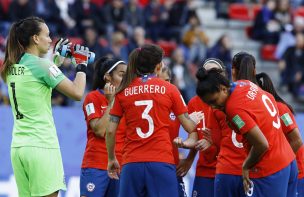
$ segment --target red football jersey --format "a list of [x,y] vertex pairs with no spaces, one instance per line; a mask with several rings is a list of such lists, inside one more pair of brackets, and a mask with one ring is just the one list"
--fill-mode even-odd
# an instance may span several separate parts
[[228,125],[226,119],[226,115],[223,111],[214,109],[214,114],[220,127],[221,131],[221,137],[222,135],[221,142],[220,151],[218,156],[217,159],[216,170],[216,174],[242,175],[242,165],[244,161],[247,156],[247,154],[244,147],[242,142],[243,140],[242,135],[240,135],[235,132]]
[[198,96],[194,96],[189,102],[188,105],[189,113],[191,113],[195,111],[202,111],[204,114],[204,118],[198,125],[196,130],[200,139],[202,139],[203,138],[202,129],[204,126],[209,129],[211,130],[211,135],[213,142],[213,143],[207,150],[203,151],[199,151],[199,158],[197,162],[196,169],[196,176],[204,177],[208,177],[212,178],[215,177],[215,172],[217,160],[217,156],[219,151],[221,135],[220,127],[215,118],[212,108],[201,100]]
[[[281,119],[280,119],[281,121],[282,129],[285,135],[288,135],[293,129],[298,128],[295,118],[293,114],[285,103],[277,102],[277,104],[279,112]],[[297,162],[298,170],[299,171],[298,176],[299,179],[304,177],[304,154],[303,150],[304,146],[303,144],[302,146],[298,151],[296,154],[296,158]]]
[[172,111],[169,116],[170,124],[169,128],[170,134],[170,139],[173,147],[173,153],[175,165],[178,165],[179,163],[179,152],[177,147],[173,144],[173,140],[177,137],[179,136],[180,123],[178,119],[174,114]]
[[[268,141],[269,149],[255,166],[250,170],[250,178],[258,178],[268,176],[277,172],[288,166],[295,158],[295,156],[291,148],[282,131],[277,105],[275,100],[272,95],[264,91],[256,85],[247,80],[241,80],[234,83],[235,86],[231,88],[232,92],[226,103],[225,108],[228,120],[237,128],[236,132],[238,132],[242,135],[246,134],[251,129],[256,126],[258,126]],[[243,137],[243,143],[249,152],[250,148],[248,143]]]
[[126,135],[125,144],[123,152],[123,164],[134,162],[162,162],[174,164],[174,160],[172,152],[172,143],[170,139],[170,134],[169,130],[170,124],[169,115],[172,110],[176,116],[177,116],[187,112],[186,106],[177,88],[173,85],[161,79],[153,77],[139,77],[134,79],[128,87],[116,95],[114,105],[110,112],[111,115],[119,116],[120,117],[124,115],[126,119]]
[[[108,106],[108,102],[102,91],[98,90],[89,92],[86,97],[83,104],[83,109],[85,117],[87,128],[87,143],[84,155],[82,164],[82,168],[95,168],[105,170],[107,170],[108,160],[105,138],[100,138],[95,136],[94,132],[90,126],[89,122],[93,119],[97,118],[101,118],[105,112]],[[122,121],[119,126],[119,130],[117,131],[116,140],[117,145],[115,150],[117,157],[118,161],[121,162],[121,152],[123,144],[125,131],[123,130],[124,126]]]

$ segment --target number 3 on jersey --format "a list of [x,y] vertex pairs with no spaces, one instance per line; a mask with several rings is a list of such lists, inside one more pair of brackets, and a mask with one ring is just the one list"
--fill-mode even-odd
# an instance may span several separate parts
[[136,126],[136,131],[138,135],[142,138],[147,138],[151,136],[153,134],[154,130],[154,123],[152,118],[149,114],[149,113],[153,106],[153,101],[151,100],[142,100],[140,101],[135,101],[135,106],[146,106],[146,107],[141,116],[142,118],[148,121],[148,125],[149,127],[148,132],[144,133],[141,128],[137,127]]

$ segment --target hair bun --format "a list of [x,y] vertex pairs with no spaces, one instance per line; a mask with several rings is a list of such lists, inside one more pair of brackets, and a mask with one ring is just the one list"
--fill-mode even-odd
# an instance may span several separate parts
[[200,67],[197,72],[196,74],[196,78],[200,81],[205,79],[206,78],[208,74],[207,70],[203,67]]

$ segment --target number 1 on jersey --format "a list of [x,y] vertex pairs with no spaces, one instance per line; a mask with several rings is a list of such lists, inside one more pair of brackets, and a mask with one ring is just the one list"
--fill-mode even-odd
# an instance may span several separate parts
[[148,132],[144,133],[143,133],[141,128],[137,127],[136,126],[136,131],[138,135],[142,138],[147,138],[153,134],[154,130],[154,123],[152,118],[149,114],[149,113],[153,106],[153,101],[151,100],[143,100],[139,101],[135,101],[135,106],[146,106],[146,107],[141,116],[143,118],[141,119],[146,119],[148,122],[149,127]]
[[10,85],[10,86],[12,89],[13,99],[15,107],[16,113],[16,119],[22,119],[23,117],[23,115],[20,111],[19,113],[18,106],[18,105],[16,97],[16,91],[15,82],[11,82]]

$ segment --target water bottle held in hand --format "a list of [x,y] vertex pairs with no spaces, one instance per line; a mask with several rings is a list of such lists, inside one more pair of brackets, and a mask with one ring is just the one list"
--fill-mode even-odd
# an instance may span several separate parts
[[[72,56],[72,52],[71,47],[74,47],[74,51],[75,50],[75,46],[77,45],[73,44],[71,45],[63,45],[59,47],[58,51],[61,56],[71,58]],[[95,58],[95,53],[93,52],[89,52],[88,61],[89,64],[93,63]]]

